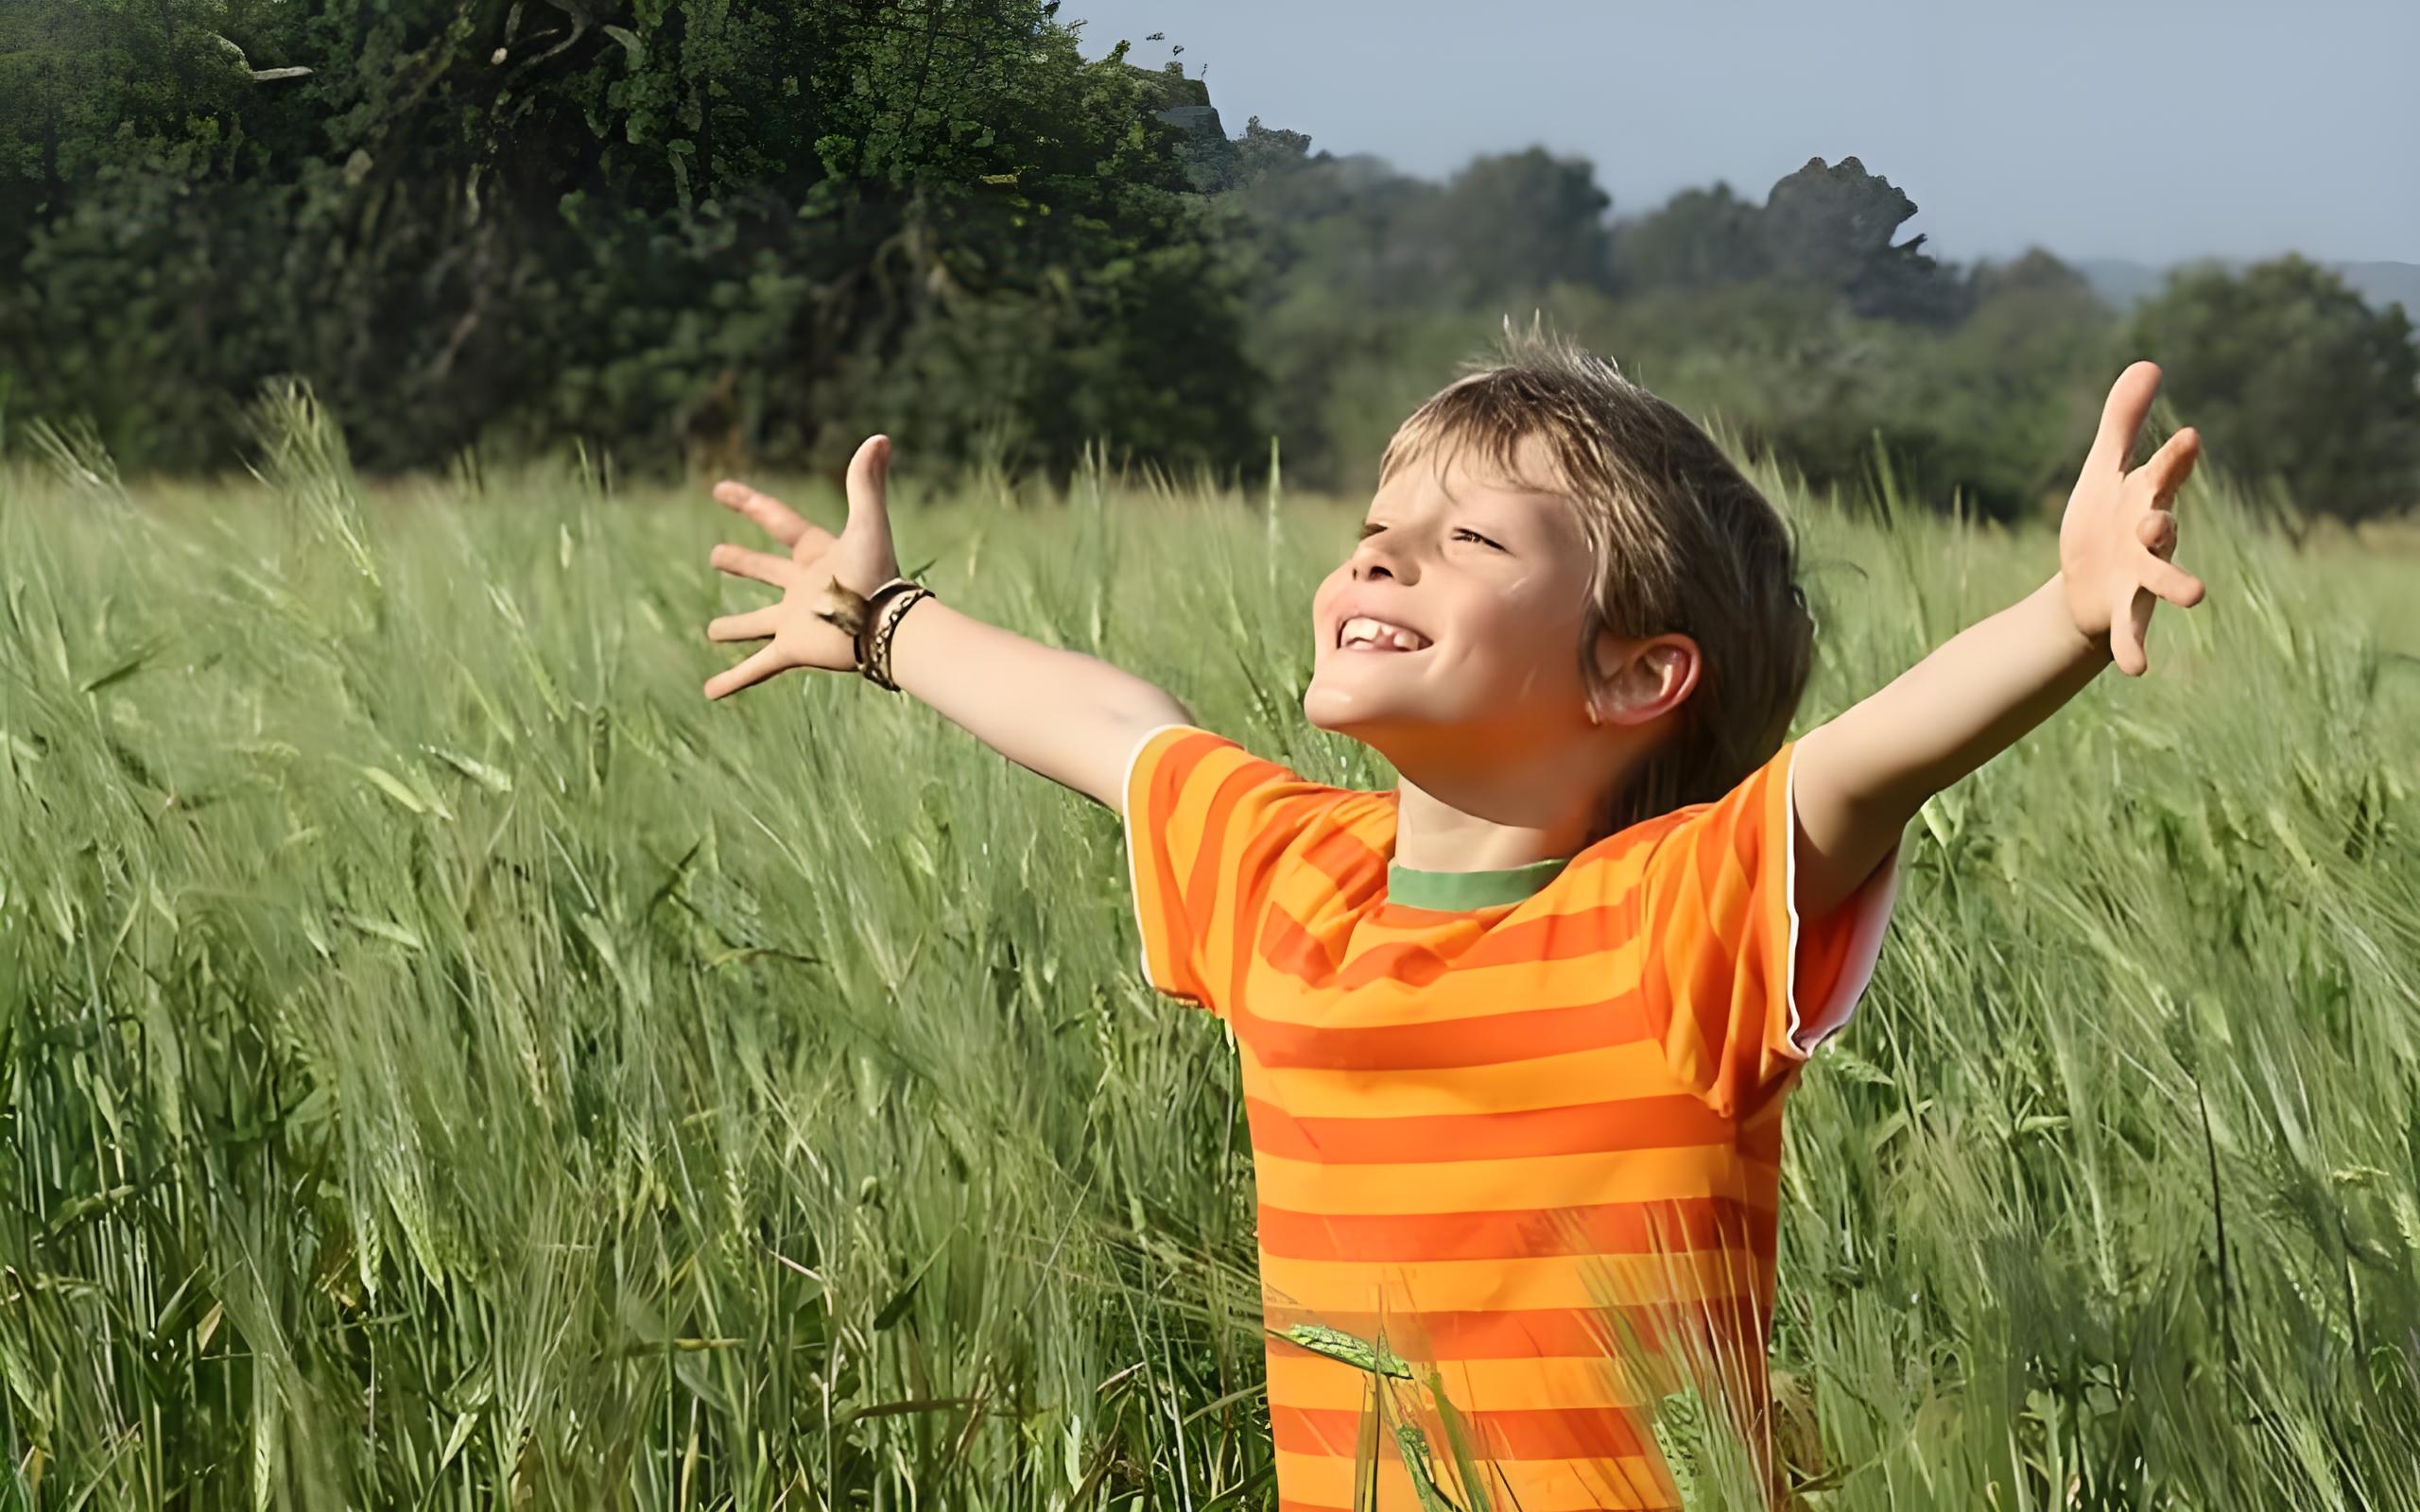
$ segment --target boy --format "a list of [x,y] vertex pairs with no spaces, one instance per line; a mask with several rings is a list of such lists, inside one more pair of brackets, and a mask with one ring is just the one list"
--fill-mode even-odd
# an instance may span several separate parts
[[[753,490],[725,482],[716,496],[793,547],[789,558],[719,545],[714,565],[784,589],[780,604],[712,622],[710,638],[772,643],[704,686],[717,698],[793,665],[853,670],[913,694],[1008,757],[1122,813],[1147,981],[1233,1025],[1254,1153],[1270,1409],[1282,1508],[1353,1507],[1357,1434],[1369,1391],[1414,1374],[1434,1391],[1378,1461],[1378,1505],[1473,1504],[1461,1469],[1476,1469],[1489,1506],[1536,1512],[1678,1504],[1648,1422],[1657,1392],[1613,1363],[1630,1344],[1724,1366],[1720,1400],[1761,1404],[1773,1282],[1782,1101],[1815,1045],[1841,1028],[1871,975],[1897,885],[1897,841],[1920,804],[2036,726],[2110,662],[2137,676],[2153,596],[2191,607],[2204,586],[2173,564],[2173,499],[2199,450],[2187,428],[2133,472],[2123,467],[2159,382],[2147,361],[2119,375],[2060,529],[2058,572],[2028,598],[1961,633],[1887,688],[1792,744],[1784,740],[1808,671],[1812,629],[1782,519],[1691,421],[1564,339],[1509,332],[1503,365],[1468,371],[1412,414],[1390,444],[1358,544],[1315,593],[1311,723],[1371,745],[1401,776],[1392,793],[1318,785],[1203,729],[1168,695],[1098,662],[977,623],[899,579],[882,501],[889,440],[869,438],[849,471],[849,522],[837,540]],[[1440,1442],[1437,1396],[1457,1410],[1468,1454]],[[1739,1430],[1760,1444],[1763,1414],[1734,1410]]]

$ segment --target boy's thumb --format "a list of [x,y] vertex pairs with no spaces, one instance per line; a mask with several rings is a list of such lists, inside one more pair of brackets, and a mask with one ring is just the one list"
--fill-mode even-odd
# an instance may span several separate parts
[[887,529],[885,489],[892,447],[888,436],[877,434],[867,438],[853,456],[847,477],[849,523],[854,525],[863,520],[869,528]]

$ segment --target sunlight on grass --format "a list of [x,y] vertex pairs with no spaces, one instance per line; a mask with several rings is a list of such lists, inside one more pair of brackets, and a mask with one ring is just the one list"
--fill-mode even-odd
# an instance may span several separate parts
[[[799,676],[710,707],[705,621],[763,596],[707,569],[708,546],[744,533],[700,494],[609,495],[593,468],[364,490],[304,398],[258,417],[272,445],[258,485],[129,489],[63,433],[0,473],[0,1433],[18,1505],[147,1506],[1240,1507],[1272,1503],[1247,1135],[1232,1051],[1216,1024],[1142,985],[1115,816],[1006,764],[925,709],[847,679]],[[2420,1507],[2420,862],[2411,827],[2420,667],[2379,627],[2412,624],[2407,572],[2336,547],[2297,558],[2253,530],[2221,485],[2195,485],[2179,558],[2211,584],[2203,608],[2160,613],[2147,679],[2105,676],[2031,739],[1929,804],[1908,847],[1905,894],[1861,1015],[1808,1072],[1789,1119],[1772,1412],[1676,1402],[1705,1506],[1744,1494],[1723,1425],[1754,1421],[1806,1507]],[[989,490],[894,504],[903,558],[968,611],[1158,680],[1211,726],[1323,782],[1385,785],[1369,752],[1303,723],[1310,589],[1351,538],[1349,511],[1080,479],[1072,507]],[[1799,516],[1822,634],[1803,731],[2048,575],[2053,543],[1899,508],[1887,530],[1767,482]],[[1469,1463],[1446,1416],[1422,1445],[1439,1466]]]

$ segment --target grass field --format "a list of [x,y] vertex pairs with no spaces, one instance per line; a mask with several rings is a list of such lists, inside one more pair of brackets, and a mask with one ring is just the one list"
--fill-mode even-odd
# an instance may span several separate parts
[[[764,595],[706,568],[707,547],[750,529],[697,494],[614,492],[578,471],[389,490],[366,501],[320,432],[298,420],[262,486],[123,490],[18,456],[0,485],[0,1503],[32,1507],[1254,1507],[1270,1504],[1246,1125],[1219,1025],[1142,985],[1115,816],[997,758],[927,710],[854,680],[803,674],[709,707],[707,618]],[[2179,554],[2211,595],[2154,625],[2148,679],[2106,675],[2028,741],[1930,805],[1907,847],[1905,890],[1872,991],[1791,1103],[1774,1361],[1803,1440],[1789,1451],[1809,1507],[2420,1508],[2420,668],[2410,560],[2340,548],[2294,557],[2197,481]],[[1063,503],[897,498],[902,559],[968,610],[1158,680],[1212,726],[1321,780],[1385,786],[1368,753],[1302,723],[1309,591],[1352,536],[1355,506],[1082,487]],[[1889,526],[1791,497],[1822,630],[1804,730],[2040,581],[2054,544],[1901,510]]]

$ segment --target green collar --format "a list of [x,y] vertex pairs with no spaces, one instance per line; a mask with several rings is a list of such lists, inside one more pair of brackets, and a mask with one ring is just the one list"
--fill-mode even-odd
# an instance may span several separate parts
[[1389,902],[1421,909],[1461,912],[1517,902],[1543,889],[1573,858],[1554,858],[1510,868],[1474,871],[1444,871],[1414,869],[1391,862],[1388,868],[1387,893]]

